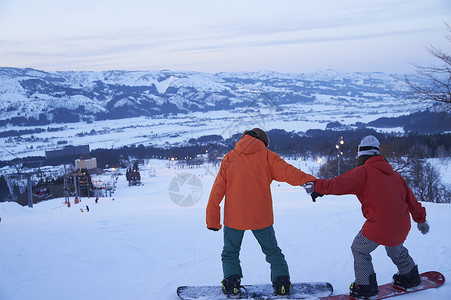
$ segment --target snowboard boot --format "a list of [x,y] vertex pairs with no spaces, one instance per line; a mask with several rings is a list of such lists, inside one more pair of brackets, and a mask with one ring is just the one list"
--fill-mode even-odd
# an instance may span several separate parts
[[288,276],[279,276],[276,278],[276,282],[273,282],[273,286],[274,292],[276,296],[283,296],[288,295],[290,294],[291,284],[291,283]]
[[419,286],[421,283],[421,279],[418,270],[418,266],[416,265],[406,274],[402,275],[398,273],[394,275],[393,276],[393,284],[397,286],[401,287],[405,289],[413,288]]
[[370,284],[368,285],[359,285],[354,282],[351,284],[350,289],[350,296],[358,298],[367,299],[371,299],[371,297],[376,296],[377,296],[379,291],[375,273],[369,275],[369,280]]
[[241,291],[240,292],[241,284],[240,286],[241,279],[240,281],[241,276],[239,275],[232,275],[228,277],[223,279],[221,283],[222,283],[222,290],[227,297],[232,298],[239,298]]

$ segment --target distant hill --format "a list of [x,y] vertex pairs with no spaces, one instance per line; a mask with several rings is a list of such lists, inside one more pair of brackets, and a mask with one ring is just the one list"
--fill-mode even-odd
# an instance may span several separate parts
[[176,113],[205,112],[219,110],[229,110],[248,106],[259,98],[272,106],[320,102],[339,103],[343,105],[357,105],[375,107],[387,100],[402,96],[400,91],[405,84],[390,74],[380,73],[341,73],[330,70],[308,74],[285,74],[267,71],[248,73],[225,73],[175,72],[167,70],[157,71],[53,72],[48,72],[32,69],[0,68],[0,125],[10,124],[19,125],[45,125],[53,123],[62,123],[161,115]]
[[432,134],[444,132],[451,131],[451,113],[441,112],[432,112],[428,110],[426,111],[418,112],[407,115],[396,117],[383,117],[370,122],[366,125],[381,128],[402,127],[405,132],[413,132],[423,134]]

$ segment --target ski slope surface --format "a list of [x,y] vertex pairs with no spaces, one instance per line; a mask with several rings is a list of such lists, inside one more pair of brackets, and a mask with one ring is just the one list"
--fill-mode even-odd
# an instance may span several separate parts
[[[208,164],[195,169],[179,169],[163,160],[153,160],[140,167],[143,186],[128,187],[125,177],[125,170],[120,170],[115,192],[109,197],[101,197],[96,204],[93,198],[82,198],[80,204],[63,205],[64,199],[51,200],[35,204],[33,208],[22,207],[15,203],[0,203],[0,300],[95,300],[114,300],[177,299],[176,288],[181,285],[219,285],[222,278],[221,258],[222,232],[207,231],[205,223],[205,209],[213,182],[218,169]],[[313,203],[303,189],[274,181],[272,187],[276,236],[289,265],[292,281],[328,281],[334,286],[335,294],[347,292],[350,283],[354,280],[352,255],[350,245],[364,221],[357,198],[353,196],[326,196]],[[448,279],[442,287],[398,297],[400,300],[427,299],[443,300],[451,298],[451,234],[451,205],[423,203],[427,211],[427,219],[431,227],[429,234],[421,235],[414,223],[405,244],[421,271],[439,270]],[[246,232],[240,257],[244,274],[242,284],[269,283],[269,268],[257,242],[250,232]],[[373,260],[379,284],[388,283],[397,271],[381,246],[373,252]],[[293,164],[309,172],[309,165],[295,161]]]

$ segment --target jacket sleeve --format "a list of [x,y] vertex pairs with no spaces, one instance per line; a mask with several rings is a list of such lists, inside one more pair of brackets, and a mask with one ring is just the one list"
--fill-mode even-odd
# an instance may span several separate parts
[[424,223],[426,220],[426,211],[424,207],[417,200],[412,191],[408,186],[404,179],[402,179],[404,185],[406,190],[406,202],[413,219],[416,223]]
[[280,156],[273,152],[268,150],[268,161],[272,176],[274,180],[282,182],[286,182],[294,186],[297,185],[302,185],[308,182],[315,181],[317,178],[309,174],[305,173],[299,169],[284,161]]
[[338,195],[353,194],[359,196],[363,191],[364,184],[366,176],[365,170],[362,165],[362,167],[358,167],[330,180],[319,179],[315,182],[314,187],[314,191],[326,195]]
[[227,160],[228,162],[227,155],[221,163],[220,169],[214,183],[210,194],[209,199],[206,210],[206,218],[207,228],[214,228],[221,229],[220,218],[220,208],[219,204],[220,204],[225,195],[227,183]]

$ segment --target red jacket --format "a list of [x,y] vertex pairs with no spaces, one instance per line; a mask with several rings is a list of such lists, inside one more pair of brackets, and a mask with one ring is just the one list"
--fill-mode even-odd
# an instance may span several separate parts
[[287,163],[275,153],[267,149],[262,141],[246,134],[236,145],[234,150],[230,151],[222,160],[219,172],[214,182],[206,210],[206,222],[208,228],[221,228],[220,219],[220,203],[225,195],[224,214],[224,225],[232,228],[241,230],[266,228],[274,223],[272,201],[270,185],[273,180],[286,182],[292,185],[301,185],[316,180],[314,176],[307,174]]
[[387,246],[396,246],[402,244],[405,240],[410,230],[410,212],[415,222],[422,223],[426,221],[426,212],[424,207],[419,203],[406,183],[403,177],[393,170],[390,164],[386,162],[382,156],[376,156],[367,160],[365,164],[347,172],[333,179],[329,180],[318,179],[315,183],[314,190],[319,193],[336,195],[353,194],[357,196],[362,205],[362,213],[367,220],[364,224],[361,231],[364,236],[373,241],[379,244]]

